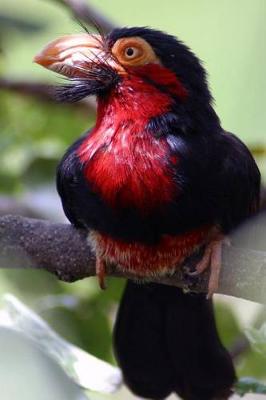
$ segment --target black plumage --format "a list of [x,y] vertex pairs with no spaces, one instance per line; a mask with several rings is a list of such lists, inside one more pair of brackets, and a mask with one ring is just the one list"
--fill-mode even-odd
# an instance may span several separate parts
[[198,400],[227,399],[231,392],[230,388],[235,377],[234,371],[230,357],[220,341],[216,329],[211,300],[206,300],[206,295],[185,295],[181,289],[164,285],[152,284],[141,285],[128,281],[120,307],[114,331],[114,345],[116,358],[124,373],[126,383],[135,394],[147,398],[159,400],[165,398],[173,392],[177,393],[186,400]]
[[62,199],[65,212],[71,222],[78,226],[98,230],[117,238],[121,238],[128,241],[135,240],[148,243],[152,243],[159,239],[162,234],[177,235],[206,224],[215,224],[221,226],[223,232],[227,233],[255,212],[258,207],[259,200],[260,176],[253,158],[246,146],[235,136],[221,130],[215,133],[211,137],[191,134],[175,135],[173,129],[164,123],[156,132],[162,132],[168,142],[173,155],[178,155],[181,161],[175,174],[175,178],[177,185],[182,187],[182,193],[174,203],[169,204],[161,211],[144,218],[134,209],[130,208],[121,209],[114,213],[112,209],[92,190],[83,173],[84,166],[80,161],[75,150],[79,147],[87,135],[78,140],[67,152],[58,167],[57,182],[58,191]]
[[[124,28],[114,30],[106,39],[107,48],[111,48],[118,39],[128,37],[141,37],[149,43],[165,67],[174,72],[188,92],[188,99],[183,101],[169,93],[174,98],[170,112],[148,119],[145,129],[157,140],[166,140],[169,147],[169,157],[176,156],[179,161],[173,175],[174,184],[180,189],[175,199],[154,212],[143,215],[133,207],[125,206],[115,210],[96,193],[84,173],[85,164],[79,158],[77,150],[86,139],[90,132],[76,142],[67,152],[58,167],[57,185],[67,217],[76,226],[97,231],[123,241],[151,244],[158,242],[163,235],[177,235],[208,224],[218,226],[225,235],[258,210],[260,186],[260,175],[255,162],[247,147],[235,136],[224,131],[211,103],[212,99],[207,83],[205,71],[197,57],[181,42],[172,36],[146,28]],[[202,295],[187,295],[178,289],[157,284],[138,284],[129,282],[124,293],[114,331],[114,342],[115,354],[124,374],[125,380],[131,390],[139,396],[160,400],[174,391],[187,400],[227,399],[236,376],[231,359],[218,338],[211,303]],[[102,82],[94,83],[92,93],[108,99],[108,89],[103,91]],[[81,97],[76,82],[76,90],[66,88],[71,99]],[[163,92],[168,90],[161,85],[149,81]],[[90,81],[83,94],[88,94]],[[119,83],[113,77],[112,85]]]

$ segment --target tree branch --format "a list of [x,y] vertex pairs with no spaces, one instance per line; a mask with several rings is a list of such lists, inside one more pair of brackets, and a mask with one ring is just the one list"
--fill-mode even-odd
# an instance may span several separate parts
[[29,95],[34,96],[42,100],[50,101],[54,102],[53,89],[52,85],[44,83],[24,80],[18,80],[1,77],[0,80],[0,88],[21,93],[23,95]]
[[[41,82],[26,80],[19,80],[2,77],[0,79],[0,89],[8,90],[9,91],[18,93],[24,96],[29,96],[37,98],[38,100],[60,104],[56,99],[55,93],[57,86]],[[87,113],[90,112],[95,114],[96,108],[96,104],[94,100],[90,98],[86,98],[76,103],[67,103],[68,107],[74,107],[82,109]]]
[[29,206],[24,201],[20,200],[18,200],[10,196],[0,195],[0,217],[6,215],[18,215],[26,217],[35,218],[40,218],[43,216],[42,215]]
[[111,21],[104,15],[95,8],[93,6],[89,5],[87,1],[83,0],[57,0],[58,3],[61,3],[68,7],[74,16],[81,20],[90,25],[95,25],[95,22],[99,26],[104,33],[108,33],[115,28],[115,24]]
[[[89,242],[85,231],[76,229],[72,226],[67,224],[56,224],[41,220],[25,218],[18,216],[5,216],[0,218],[0,268],[27,268],[42,269],[54,274],[63,281],[71,282],[95,275],[95,256]],[[257,251],[241,248],[225,246],[223,250],[223,266],[220,278],[220,285],[218,293],[240,297],[262,303],[266,303],[266,254],[261,251]],[[208,273],[204,273],[197,279],[188,277],[184,268],[180,268],[173,276],[160,278],[159,282],[199,292],[206,292],[208,284]],[[123,273],[111,265],[107,273],[111,276],[133,278],[130,274]],[[159,281],[153,278],[154,283]]]

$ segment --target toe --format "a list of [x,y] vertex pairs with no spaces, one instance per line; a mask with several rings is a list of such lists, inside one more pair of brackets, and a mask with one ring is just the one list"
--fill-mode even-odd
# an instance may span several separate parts
[[198,275],[205,271],[209,266],[210,264],[211,259],[212,249],[211,245],[208,245],[205,250],[204,254],[202,258],[196,266],[195,276],[196,275]]
[[217,290],[219,286],[219,278],[221,269],[222,259],[222,247],[223,241],[221,240],[222,241],[217,241],[213,242],[210,264],[210,275],[208,287],[208,293],[207,298],[211,298],[212,296]]
[[106,268],[105,261],[100,257],[96,257],[96,273],[98,280],[99,286],[102,290],[106,289],[105,277],[106,273]]

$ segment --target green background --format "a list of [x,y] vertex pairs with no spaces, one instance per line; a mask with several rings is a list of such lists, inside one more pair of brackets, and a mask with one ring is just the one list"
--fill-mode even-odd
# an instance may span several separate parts
[[[157,2],[149,0],[121,1],[90,1],[116,24],[126,26],[148,26],[161,29],[176,35],[188,45],[202,60],[207,70],[216,108],[225,129],[235,133],[258,155],[257,159],[264,177],[266,173],[265,151],[266,107],[266,0],[233,0],[166,0]],[[83,108],[40,101],[35,98],[4,90],[0,88],[0,191],[3,196],[12,196],[51,220],[63,220],[59,202],[54,193],[54,172],[57,161],[75,138],[93,124],[94,116]],[[0,273],[0,293],[11,291],[38,311],[67,339],[98,356],[113,362],[111,347],[111,326],[118,300],[122,290],[122,281],[110,280],[108,291],[100,292],[94,279],[89,279],[73,284],[63,284],[47,274],[39,271],[1,271]],[[76,33],[82,30],[66,8],[56,0],[0,0],[0,16],[9,16],[13,22],[0,24],[0,78],[18,79],[30,81],[61,82],[59,78],[32,62],[33,57],[47,42],[63,34]],[[217,315],[219,327],[224,341],[228,346],[232,345],[243,329],[258,320],[264,320],[264,314],[260,307],[244,301],[218,297],[217,302]],[[250,375],[266,380],[266,359],[252,351],[246,351],[237,362],[238,372],[243,375]],[[35,29],[22,29],[17,26],[16,19],[35,25]],[[47,192],[51,193],[53,207],[47,211],[45,203]],[[51,294],[53,300],[50,306],[43,306]],[[75,299],[75,307],[69,307],[67,299]],[[36,205],[35,193],[40,193]],[[130,395],[120,394],[121,399]]]

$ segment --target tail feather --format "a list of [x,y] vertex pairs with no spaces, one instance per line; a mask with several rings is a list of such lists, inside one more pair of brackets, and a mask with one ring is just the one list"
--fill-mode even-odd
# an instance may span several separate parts
[[229,397],[231,387],[235,379],[235,374],[231,359],[228,353],[221,343],[216,329],[212,306],[212,302],[203,295],[189,295],[174,287],[157,284],[146,284],[142,285],[129,281],[126,287],[119,310],[114,330],[114,346],[116,358],[122,370],[126,384],[138,396],[157,400],[166,398],[170,393],[175,392],[186,400],[200,400],[225,399]]

